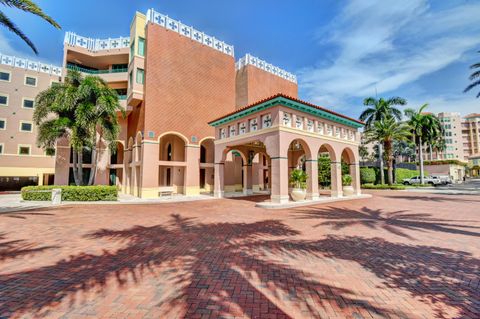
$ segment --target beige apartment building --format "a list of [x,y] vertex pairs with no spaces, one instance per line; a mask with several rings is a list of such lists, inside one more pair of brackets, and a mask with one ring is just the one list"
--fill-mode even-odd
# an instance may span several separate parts
[[54,83],[61,81],[62,68],[32,60],[0,54],[0,191],[18,189],[22,186],[34,184],[53,184],[54,180],[55,160],[55,154],[46,154],[44,150],[36,146],[36,128],[32,121],[32,117],[35,104],[35,97],[39,92],[48,88]]

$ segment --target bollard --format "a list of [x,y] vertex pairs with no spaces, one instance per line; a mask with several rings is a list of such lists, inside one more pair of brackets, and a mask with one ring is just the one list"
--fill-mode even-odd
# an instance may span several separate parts
[[51,194],[51,200],[53,205],[56,205],[61,204],[61,189],[52,189]]

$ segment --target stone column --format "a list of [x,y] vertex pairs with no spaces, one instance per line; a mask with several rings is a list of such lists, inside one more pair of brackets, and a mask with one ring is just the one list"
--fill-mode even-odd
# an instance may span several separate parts
[[214,166],[214,197],[219,198],[223,198],[224,196],[224,163],[215,163]]
[[333,162],[332,160],[331,165],[331,196],[334,197],[341,197],[343,194],[342,177],[341,166],[341,162]]
[[354,189],[355,195],[361,195],[361,190],[360,171],[360,166],[358,162],[350,164],[349,170],[352,177],[352,185]]
[[318,179],[318,161],[315,159],[307,159],[306,162],[306,173],[307,173],[309,177],[307,181],[307,199],[310,200],[316,200],[319,198]]
[[253,177],[252,167],[252,163],[248,163],[245,165],[244,163],[243,170],[243,174],[244,182],[243,191],[244,195],[249,195],[253,194],[253,189],[252,185],[253,185],[252,181]]
[[196,145],[185,145],[186,162],[186,166],[184,180],[185,189],[184,191],[185,195],[191,196],[195,196],[200,194],[200,180],[199,176],[200,172],[200,147]]
[[271,201],[275,203],[285,203],[289,201],[288,188],[288,156],[280,156],[278,157],[271,157],[271,179],[272,177],[271,186]]
[[[136,189],[139,188],[139,192],[138,196],[142,198],[157,198],[159,195],[158,189],[159,181],[159,144],[149,141],[142,144],[142,153],[140,167],[136,165],[131,167],[132,171],[133,184],[134,190],[133,194],[137,193]],[[133,151],[132,155],[135,160],[135,151]],[[136,186],[140,184],[140,188]]]

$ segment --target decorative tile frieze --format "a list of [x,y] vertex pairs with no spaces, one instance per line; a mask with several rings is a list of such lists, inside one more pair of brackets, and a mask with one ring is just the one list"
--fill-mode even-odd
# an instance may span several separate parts
[[271,114],[267,114],[262,117],[262,128],[268,128],[272,126],[272,121]]
[[54,75],[61,76],[62,72],[62,68],[61,67],[30,60],[23,58],[8,55],[0,54],[0,64],[23,69]]
[[224,53],[231,56],[234,56],[234,47],[212,36],[206,34],[192,27],[186,25],[165,15],[158,12],[153,9],[149,9],[146,14],[147,22],[151,22],[159,25],[167,29],[178,33],[181,35],[186,37]]
[[278,76],[292,82],[297,83],[297,77],[293,74],[271,64],[265,61],[253,56],[247,53],[245,56],[239,59],[236,63],[236,68],[237,70],[247,65],[252,65],[263,70]]
[[124,48],[128,48],[130,45],[130,37],[123,37],[103,39],[97,39],[85,37],[76,34],[72,32],[66,32],[64,40],[64,43],[70,46],[76,46],[84,48],[90,51],[95,52],[105,50],[117,49]]

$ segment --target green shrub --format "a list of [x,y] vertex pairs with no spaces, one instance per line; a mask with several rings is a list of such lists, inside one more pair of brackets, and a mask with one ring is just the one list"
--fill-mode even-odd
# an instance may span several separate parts
[[[396,168],[395,172],[396,178],[396,182],[398,183],[402,183],[404,179],[409,179],[413,177],[421,175],[419,170],[413,170],[401,168]],[[427,175],[428,175],[426,171],[424,174]]]
[[342,185],[345,186],[350,186],[352,184],[352,180],[353,180],[351,175],[347,174],[343,174],[345,175],[342,175]]
[[407,188],[403,185],[399,184],[390,185],[386,184],[373,184],[369,183],[367,184],[363,184],[361,187],[364,189],[380,189],[399,190],[403,190]]
[[360,175],[361,183],[364,184],[371,184],[375,183],[376,179],[376,175],[375,170],[374,168],[363,167],[361,168],[360,169]]
[[34,192],[37,191],[43,191],[61,188],[62,192],[62,201],[116,201],[118,197],[118,190],[116,186],[107,186],[103,185],[93,186],[60,186],[51,185],[47,186],[26,186],[21,189],[22,200],[41,201],[51,201],[51,192]]

